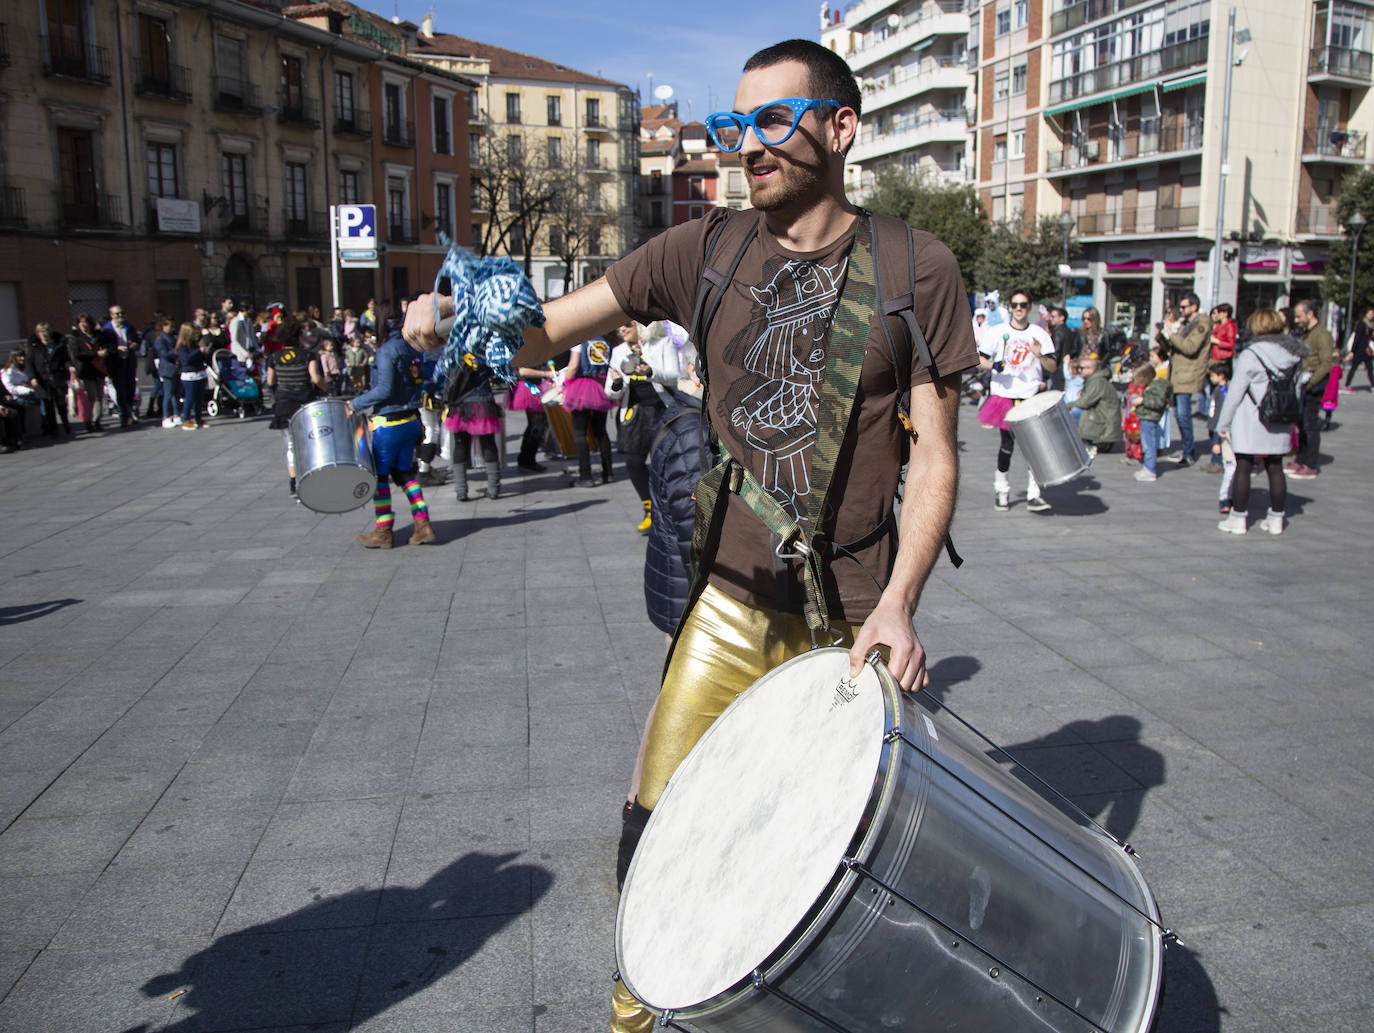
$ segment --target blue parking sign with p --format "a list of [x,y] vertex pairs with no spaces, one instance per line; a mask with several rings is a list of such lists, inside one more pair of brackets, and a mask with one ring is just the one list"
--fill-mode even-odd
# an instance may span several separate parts
[[337,236],[341,246],[366,244],[376,246],[376,206],[372,204],[349,204],[337,206]]

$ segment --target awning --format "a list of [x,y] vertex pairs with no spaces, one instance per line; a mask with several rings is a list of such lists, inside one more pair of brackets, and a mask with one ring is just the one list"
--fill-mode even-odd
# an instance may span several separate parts
[[935,36],[931,35],[910,47],[910,52],[919,52],[929,47],[935,43]]
[[1161,84],[1161,90],[1164,92],[1170,92],[1185,88],[1194,85],[1205,83],[1207,79],[1207,73],[1200,73],[1180,79],[1167,82]]
[[1075,110],[1150,91],[1154,89],[1154,82],[1145,84],[1134,84],[1111,92],[1093,95],[1068,102],[1046,109],[1044,115],[1053,116]]

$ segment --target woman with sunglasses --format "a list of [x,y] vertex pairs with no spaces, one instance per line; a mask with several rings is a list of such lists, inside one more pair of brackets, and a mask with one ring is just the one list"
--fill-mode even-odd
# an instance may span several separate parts
[[[1044,388],[1048,376],[1057,368],[1053,339],[1045,329],[1029,322],[1031,299],[1026,291],[1017,289],[1008,297],[1009,323],[987,329],[978,341],[980,370],[991,371],[990,395],[978,412],[981,423],[999,430],[1001,437],[994,480],[994,508],[1001,513],[1010,509],[1010,489],[1008,477],[1014,446],[1014,438],[1005,418],[1014,406],[1036,394]],[[1048,512],[1052,507],[1042,496],[1034,474],[1027,468],[1027,509],[1033,512]]]

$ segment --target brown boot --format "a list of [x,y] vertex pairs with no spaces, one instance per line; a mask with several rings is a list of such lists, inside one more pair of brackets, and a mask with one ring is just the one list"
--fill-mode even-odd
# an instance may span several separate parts
[[375,526],[373,531],[368,534],[357,536],[357,542],[365,548],[374,549],[391,549],[393,545],[393,527],[389,524]]
[[435,544],[438,540],[428,517],[415,517],[412,532],[408,543],[414,545]]

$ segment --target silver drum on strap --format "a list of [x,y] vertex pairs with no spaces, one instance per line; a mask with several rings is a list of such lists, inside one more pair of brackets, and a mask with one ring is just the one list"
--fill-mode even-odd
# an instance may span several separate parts
[[374,496],[376,485],[375,470],[367,436],[366,418],[359,414],[349,415],[344,400],[325,397],[302,405],[290,418],[289,433],[297,476],[297,496],[307,508],[319,513],[343,513],[364,505]]
[[980,1033],[1146,1033],[1155,1015],[1166,939],[1154,900],[1128,849],[1080,815],[1076,821],[991,760],[987,741],[926,693],[904,694],[876,657],[851,682],[846,649],[813,650],[776,668],[741,695],[710,728],[675,773],[646,828],[625,881],[616,928],[616,956],[624,983],[671,1028],[723,1033],[871,1033],[882,1030],[976,1030]]
[[1019,404],[1006,415],[1005,420],[1022,450],[1037,482],[1042,486],[1052,486],[1068,481],[1084,472],[1091,462],[1060,391],[1043,391]]

